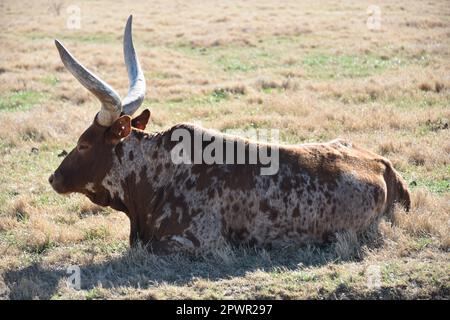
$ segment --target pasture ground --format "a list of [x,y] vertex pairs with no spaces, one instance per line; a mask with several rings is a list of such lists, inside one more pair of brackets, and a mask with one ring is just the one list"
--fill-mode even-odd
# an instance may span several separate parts
[[[373,298],[377,299],[450,298],[449,220],[450,182],[450,8],[447,1],[296,1],[162,1],[79,1],[81,29],[67,28],[69,1],[21,1],[1,0],[0,5],[0,249],[0,298],[7,299],[113,299],[217,298],[318,299]],[[147,130],[158,130],[182,121],[201,121],[203,126],[218,129],[279,128],[284,144],[323,141],[341,137],[388,157],[407,181],[413,194],[413,210],[407,214],[398,208],[392,220],[383,220],[364,235],[338,234],[336,242],[322,247],[289,248],[276,252],[247,249],[226,249],[201,256],[178,255],[159,257],[128,247],[129,223],[124,214],[95,206],[82,196],[63,197],[52,191],[46,179],[63,159],[57,155],[73,147],[79,135],[90,123],[99,107],[97,101],[64,69],[52,41],[57,37],[85,64],[125,95],[128,83],[122,55],[122,31],[127,18],[131,12],[134,16],[134,39],[148,83],[148,94],[144,105],[152,110],[152,121]],[[66,286],[67,268],[75,264],[81,268],[81,291]],[[373,4],[381,9],[381,30],[368,30],[368,7]]]

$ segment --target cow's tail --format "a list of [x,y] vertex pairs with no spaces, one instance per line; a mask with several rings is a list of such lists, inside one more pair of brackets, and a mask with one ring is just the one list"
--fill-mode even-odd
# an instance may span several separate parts
[[393,208],[395,203],[399,203],[404,207],[405,211],[409,211],[411,208],[411,195],[408,189],[407,183],[393,167],[392,163],[388,160],[384,161],[386,166],[386,170],[384,176],[385,181],[387,186],[387,194],[386,211],[391,212]]

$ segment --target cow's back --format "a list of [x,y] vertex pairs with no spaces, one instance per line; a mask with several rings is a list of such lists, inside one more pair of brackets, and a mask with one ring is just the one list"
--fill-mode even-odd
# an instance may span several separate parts
[[192,164],[178,165],[172,187],[174,195],[183,198],[184,206],[175,213],[178,219],[171,219],[172,222],[185,221],[185,226],[174,239],[181,242],[185,241],[195,247],[206,247],[218,245],[224,242],[255,245],[265,247],[291,245],[313,242],[321,242],[337,231],[349,229],[359,231],[368,226],[374,219],[382,214],[386,204],[387,190],[383,175],[386,169],[385,159],[375,154],[353,146],[346,141],[336,140],[325,144],[308,144],[296,146],[282,146],[279,150],[279,171],[273,175],[261,175],[261,164]]
[[262,176],[247,168],[247,174],[244,170],[236,169],[226,180],[244,176],[238,180],[253,181],[245,184],[249,188],[239,190],[227,189],[232,210],[223,210],[222,215],[224,234],[233,242],[247,241],[252,244],[259,244],[264,246],[296,244],[308,242],[321,242],[337,231],[351,229],[359,232],[383,212],[386,198],[386,185],[383,178],[384,164],[376,155],[362,155],[348,144],[336,141],[326,144],[313,144],[294,147],[285,147],[280,149],[280,165],[278,173],[272,176]]

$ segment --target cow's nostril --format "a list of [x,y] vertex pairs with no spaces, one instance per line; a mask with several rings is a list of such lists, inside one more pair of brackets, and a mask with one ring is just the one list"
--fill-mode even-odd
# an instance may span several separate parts
[[50,184],[52,184],[54,179],[54,174],[51,174],[48,180]]

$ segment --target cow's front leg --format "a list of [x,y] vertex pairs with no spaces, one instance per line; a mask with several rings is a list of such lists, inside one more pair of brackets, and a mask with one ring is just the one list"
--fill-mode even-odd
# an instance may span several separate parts
[[139,239],[138,227],[137,226],[135,223],[131,222],[130,228],[130,232],[129,239],[130,247],[134,247],[138,243]]

